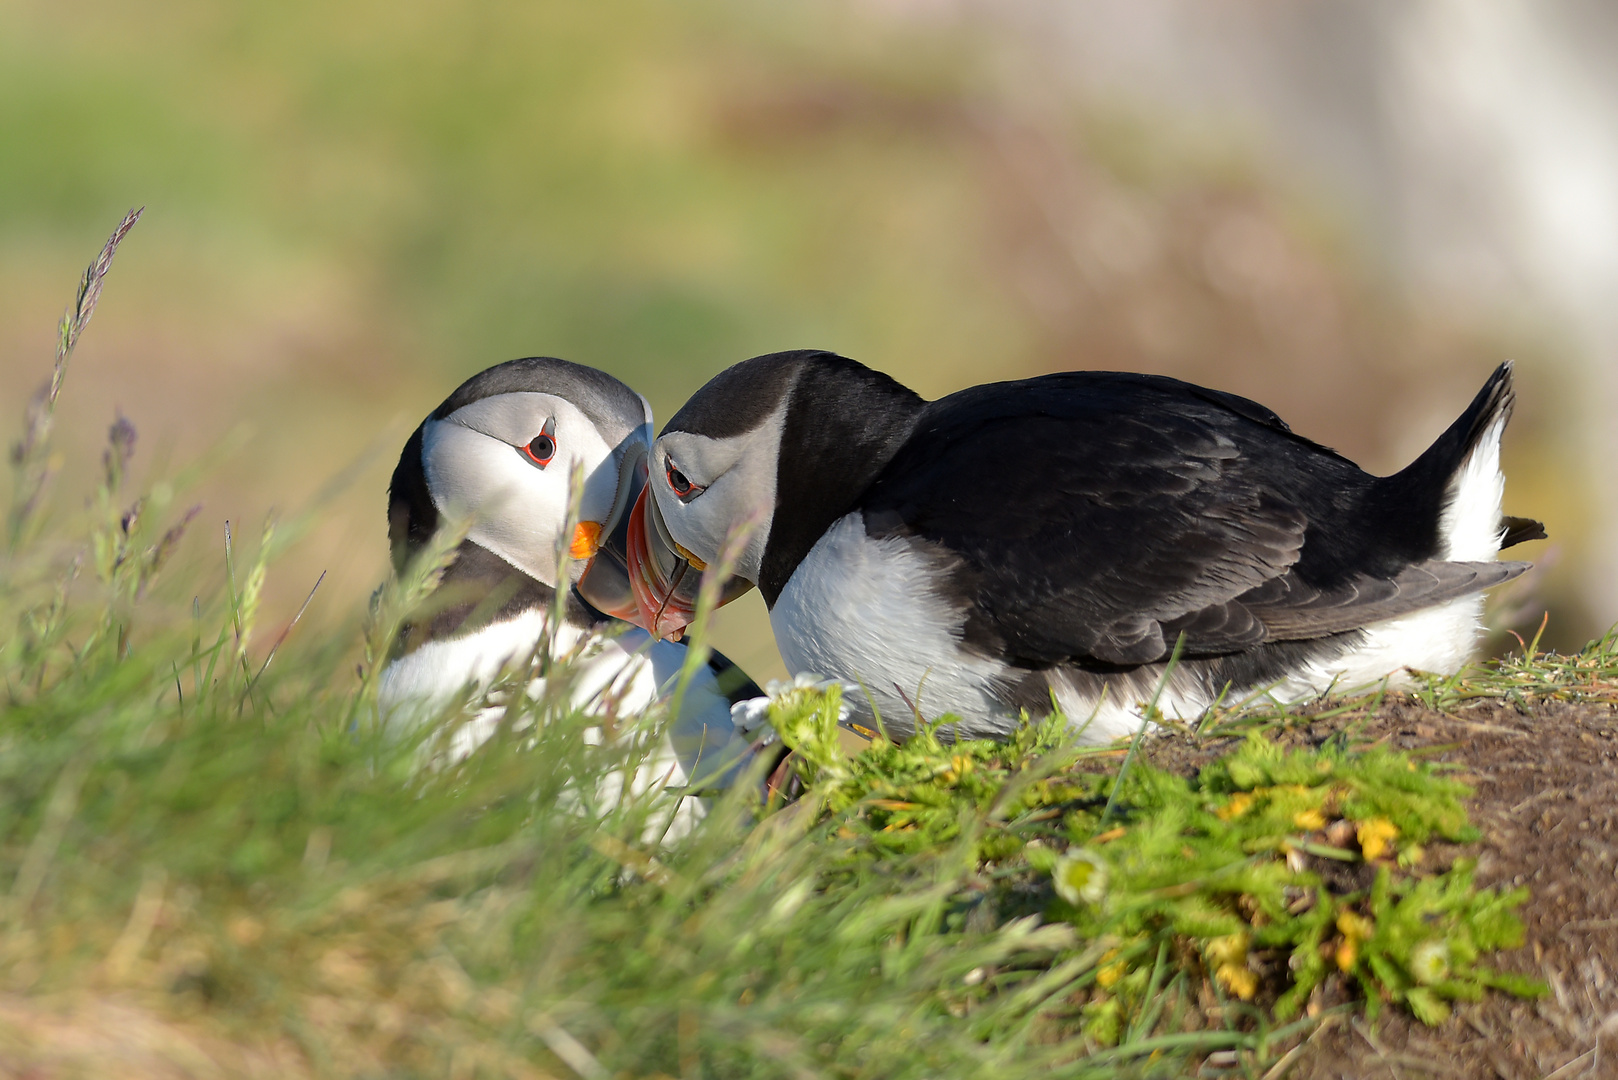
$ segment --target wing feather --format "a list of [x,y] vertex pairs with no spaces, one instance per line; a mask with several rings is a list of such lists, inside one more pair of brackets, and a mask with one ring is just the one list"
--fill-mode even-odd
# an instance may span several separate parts
[[863,499],[868,531],[909,535],[948,551],[958,569],[954,586],[968,603],[967,641],[1025,667],[1070,661],[1129,666],[1163,660],[1183,631],[1190,656],[1236,652],[1270,640],[1309,640],[1436,605],[1514,577],[1525,563],[1445,563],[1420,552],[1386,550],[1368,507],[1376,480],[1337,454],[1290,433],[1274,414],[1244,399],[1209,394],[1174,380],[1102,373],[1070,373],[1022,382],[978,387],[931,404],[911,439]]

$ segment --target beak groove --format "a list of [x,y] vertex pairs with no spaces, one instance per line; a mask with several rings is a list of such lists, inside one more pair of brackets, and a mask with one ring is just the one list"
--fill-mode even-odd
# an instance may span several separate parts
[[639,609],[634,621],[659,638],[678,638],[694,617],[697,593],[700,586],[700,572],[693,572],[693,566],[678,554],[649,490],[643,489],[630,516],[628,534],[629,578]]
[[[709,568],[672,538],[649,488],[642,491],[630,518],[628,533],[629,577],[639,608],[638,616],[631,620],[659,637],[676,639],[693,620],[703,579]],[[724,584],[718,603],[721,607],[747,592],[754,585],[744,578],[732,576]]]
[[[592,560],[575,587],[582,598],[604,614],[639,625],[657,637],[677,639],[693,620],[706,564],[673,539],[648,486],[648,448],[636,443],[621,462],[618,494],[608,520],[600,524],[581,522],[572,540],[573,557]],[[734,576],[727,581],[719,602],[722,606],[751,589],[752,582]]]

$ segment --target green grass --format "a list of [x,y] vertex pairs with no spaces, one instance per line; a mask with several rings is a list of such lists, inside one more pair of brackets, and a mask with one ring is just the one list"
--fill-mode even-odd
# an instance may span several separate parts
[[[738,785],[688,836],[662,837],[671,794],[654,791],[611,805],[588,797],[608,774],[637,769],[661,717],[640,718],[603,746],[567,703],[566,671],[553,671],[546,693],[511,705],[535,726],[502,734],[463,763],[423,770],[424,742],[378,730],[373,678],[404,616],[429,593],[441,550],[377,594],[367,625],[321,637],[264,633],[254,619],[272,558],[295,529],[266,530],[257,546],[229,542],[218,588],[164,580],[166,555],[188,519],[171,501],[123,490],[132,436],[116,426],[84,514],[48,519],[36,494],[50,483],[49,392],[14,457],[18,483],[0,598],[13,631],[0,651],[7,692],[0,720],[0,992],[64,1015],[100,999],[130,1003],[169,1026],[279,1053],[318,1075],[904,1077],[1177,1075],[1214,1050],[1255,1072],[1320,1017],[1312,995],[1335,971],[1374,1009],[1385,1000],[1431,1022],[1490,988],[1533,994],[1538,988],[1492,969],[1487,953],[1521,940],[1512,909],[1524,895],[1475,890],[1465,863],[1440,871],[1422,858],[1422,843],[1469,836],[1461,786],[1400,752],[1336,744],[1284,753],[1264,732],[1303,715],[1246,710],[1210,719],[1208,730],[1250,732],[1239,750],[1189,778],[1158,771],[1124,748],[1081,748],[1056,717],[1003,744],[941,742],[934,731],[847,757],[835,739],[836,692],[791,691],[772,710],[781,737],[796,750],[806,793],[791,805],[759,805],[756,784]],[[1610,639],[1575,658],[1538,655],[1486,667],[1421,691],[1440,707],[1467,697],[1606,694],[1618,662]],[[57,363],[60,374],[87,319],[85,287]]]

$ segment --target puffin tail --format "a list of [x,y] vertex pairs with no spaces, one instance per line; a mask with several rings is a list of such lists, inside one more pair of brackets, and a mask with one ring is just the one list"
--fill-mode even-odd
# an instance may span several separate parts
[[1545,536],[1543,525],[1530,519],[1503,517],[1500,511],[1504,480],[1500,467],[1500,442],[1515,402],[1512,362],[1504,362],[1495,370],[1466,409],[1423,454],[1403,470],[1385,481],[1405,505],[1436,508],[1437,556],[1453,561],[1485,561],[1494,559],[1500,548]]

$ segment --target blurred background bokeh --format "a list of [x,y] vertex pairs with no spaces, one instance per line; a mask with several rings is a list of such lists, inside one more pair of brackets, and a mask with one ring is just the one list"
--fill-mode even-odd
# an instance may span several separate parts
[[[839,0],[825,3],[445,1],[0,0],[0,416],[16,418],[51,360],[55,321],[82,268],[130,205],[148,209],[121,252],[62,399],[60,509],[83,502],[109,424],[120,410],[140,429],[139,472],[207,462],[193,497],[206,504],[184,553],[196,573],[218,573],[222,522],[254,534],[266,516],[318,508],[318,524],[273,568],[266,621],[288,618],[321,569],[330,571],[310,621],[349,620],[386,572],[384,486],[405,436],[466,375],[511,357],[549,353],[605,368],[645,392],[662,418],[721,367],[756,353],[813,345],[855,356],[934,396],[977,382],[1083,367],[1167,372],[1261,399],[1303,432],[1382,472],[1396,470],[1439,433],[1502,358],[1519,361],[1520,404],[1506,447],[1508,512],[1544,517],[1554,539],[1531,550],[1542,568],[1494,606],[1496,625],[1530,632],[1550,610],[1546,642],[1574,647],[1618,618],[1618,483],[1612,469],[1618,365],[1618,8],[1588,0],[1246,0]],[[761,678],[781,671],[756,594],[725,614],[720,643]]]

